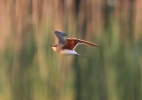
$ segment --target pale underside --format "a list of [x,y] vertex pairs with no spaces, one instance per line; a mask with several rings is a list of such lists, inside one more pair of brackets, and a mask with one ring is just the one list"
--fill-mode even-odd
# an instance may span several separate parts
[[56,52],[61,54],[72,55],[78,55],[78,53],[73,50],[64,49],[59,52],[58,52],[56,47],[52,47],[52,49]]
[[60,53],[60,54],[73,55],[80,55],[78,53],[73,50],[63,49],[65,50],[61,50]]

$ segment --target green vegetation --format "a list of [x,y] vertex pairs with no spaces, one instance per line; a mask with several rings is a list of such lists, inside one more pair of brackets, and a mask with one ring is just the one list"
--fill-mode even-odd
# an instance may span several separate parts
[[[17,1],[19,0],[3,2],[0,3],[1,10],[0,27],[0,100],[142,100],[142,49],[141,24],[142,18],[139,14],[139,9],[134,9],[137,4],[136,0],[134,6],[130,3],[126,5],[129,2],[123,2],[123,6],[121,2],[117,2],[116,5],[110,5],[100,0],[101,1],[93,0],[83,2],[80,0],[77,2],[70,0],[66,1],[58,0],[60,1],[52,0],[33,0]],[[52,50],[50,45],[54,43],[54,30],[64,31],[71,37],[75,37],[93,42],[101,46],[101,48],[94,47],[83,45],[79,45],[76,49],[77,52],[88,57],[88,58],[60,55],[56,53]]]

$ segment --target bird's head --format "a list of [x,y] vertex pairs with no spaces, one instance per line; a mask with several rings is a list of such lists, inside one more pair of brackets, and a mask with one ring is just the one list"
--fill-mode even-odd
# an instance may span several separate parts
[[54,51],[57,51],[57,46],[58,45],[54,44],[52,45],[51,46]]

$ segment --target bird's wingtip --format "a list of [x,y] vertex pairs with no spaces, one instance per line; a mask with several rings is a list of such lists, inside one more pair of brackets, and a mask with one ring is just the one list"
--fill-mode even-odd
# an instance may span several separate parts
[[55,30],[55,34],[59,34],[63,36],[69,36],[65,33],[60,31]]

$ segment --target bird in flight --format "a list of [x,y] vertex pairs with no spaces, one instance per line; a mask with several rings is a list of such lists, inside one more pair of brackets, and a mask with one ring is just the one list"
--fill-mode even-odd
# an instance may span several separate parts
[[75,55],[84,57],[86,57],[79,54],[75,51],[75,47],[76,48],[78,44],[87,44],[92,46],[101,47],[96,44],[83,40],[75,38],[65,38],[67,39],[63,38],[68,35],[64,33],[59,31],[55,31],[55,35],[57,36],[58,40],[58,44],[55,44],[51,45],[52,49],[56,52],[60,54],[73,55]]

